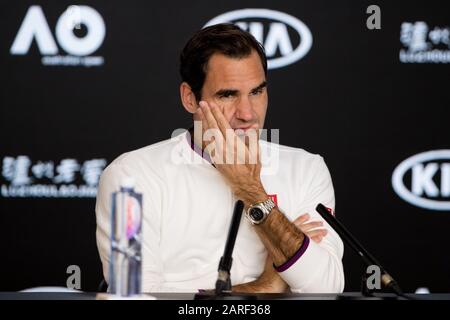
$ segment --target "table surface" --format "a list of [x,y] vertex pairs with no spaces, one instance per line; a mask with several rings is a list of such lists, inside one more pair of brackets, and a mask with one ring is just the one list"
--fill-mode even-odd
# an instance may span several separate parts
[[[340,294],[259,294],[243,295],[237,294],[232,296],[228,296],[225,300],[394,300],[398,299],[395,295],[391,294],[381,293],[375,294],[371,297],[366,297],[357,292],[347,292]],[[118,298],[113,296],[101,293],[91,292],[67,293],[69,292],[0,292],[0,300],[117,300]],[[137,297],[137,299],[144,300],[194,300],[194,298],[201,298],[201,300],[215,300],[214,297],[203,295],[199,296],[194,293],[156,293],[152,294],[148,294]],[[437,294],[405,294],[410,298],[414,300],[450,300],[450,293],[441,293]],[[405,298],[398,298],[400,299],[405,300]]]

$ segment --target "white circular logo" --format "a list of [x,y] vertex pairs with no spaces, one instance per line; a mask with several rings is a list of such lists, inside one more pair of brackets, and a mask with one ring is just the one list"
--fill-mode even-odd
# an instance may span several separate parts
[[[425,152],[415,155],[405,160],[397,166],[392,175],[392,186],[397,195],[407,202],[416,206],[432,210],[446,211],[450,211],[450,201],[445,201],[446,197],[450,200],[450,162],[444,162],[441,160],[450,160],[450,149],[445,149]],[[404,177],[407,172],[411,172],[411,188],[409,189],[405,186]],[[439,177],[440,172],[440,179],[435,179]]]
[[[105,25],[102,17],[96,10],[88,6],[76,6],[76,10],[71,9],[64,12],[59,19],[56,26],[56,35],[58,42],[65,51],[73,55],[82,56],[88,55],[96,51],[102,45],[105,35]],[[82,38],[77,37],[73,32],[73,28],[75,24],[82,24],[86,26],[87,30],[87,34]]]
[[[205,27],[216,24],[223,23],[234,23],[244,30],[249,32],[264,46],[268,60],[268,69],[273,69],[283,67],[299,60],[307,54],[312,45],[312,35],[309,29],[305,24],[295,17],[285,13],[273,10],[265,9],[244,9],[232,11],[219,15],[208,22]],[[294,49],[288,31],[288,25],[298,33],[301,42]],[[263,39],[264,32],[262,18],[273,21],[269,26],[265,39]],[[239,21],[242,19],[251,19],[256,21],[249,22]],[[282,56],[272,58],[279,50]]]

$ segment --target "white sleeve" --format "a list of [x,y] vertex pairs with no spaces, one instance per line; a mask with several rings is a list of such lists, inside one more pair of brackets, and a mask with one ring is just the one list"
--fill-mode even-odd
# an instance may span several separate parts
[[326,165],[322,157],[317,156],[313,169],[315,173],[309,185],[307,195],[295,211],[296,217],[305,213],[309,213],[312,220],[318,220],[323,221],[328,233],[319,244],[311,240],[308,246],[301,256],[286,270],[279,273],[282,278],[289,284],[292,292],[325,293],[339,293],[343,291],[345,282],[344,277],[342,261],[343,253],[343,244],[341,239],[336,233],[315,210],[317,204],[321,203],[334,211],[335,203],[334,190],[330,174]]
[[143,173],[138,173],[124,165],[113,163],[105,169],[100,178],[96,204],[96,219],[97,225],[96,236],[98,249],[103,268],[103,274],[106,281],[108,281],[111,249],[110,235],[111,229],[111,221],[110,216],[112,193],[119,190],[122,179],[128,176],[134,177],[136,181],[136,191],[143,193],[143,213],[142,230],[143,234],[142,253],[142,292],[158,291],[161,290],[162,278],[162,264],[160,252],[160,222],[161,206],[160,189],[157,184],[156,179],[149,179],[147,170],[145,173],[146,179],[142,178]]

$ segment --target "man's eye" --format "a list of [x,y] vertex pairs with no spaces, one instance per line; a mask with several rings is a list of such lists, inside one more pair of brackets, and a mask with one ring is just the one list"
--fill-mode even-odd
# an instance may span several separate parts
[[262,89],[258,89],[258,90],[252,92],[251,95],[257,95],[261,94],[263,90]]
[[220,98],[229,98],[234,96],[234,94],[232,93],[224,93],[220,95]]

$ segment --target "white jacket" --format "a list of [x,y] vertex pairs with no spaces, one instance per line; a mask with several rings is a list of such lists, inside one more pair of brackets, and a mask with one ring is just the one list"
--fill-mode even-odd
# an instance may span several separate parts
[[[195,292],[199,289],[210,289],[214,287],[220,258],[223,252],[234,206],[236,199],[220,173],[206,160],[192,150],[185,133],[176,137],[122,155],[113,161],[104,171],[100,180],[96,206],[97,230],[97,243],[105,278],[108,279],[110,248],[110,207],[111,193],[118,190],[123,177],[131,176],[135,178],[137,191],[143,193],[143,212],[142,291],[147,292],[165,292],[174,291]],[[301,214],[309,213],[314,220],[323,220],[314,209],[319,202],[334,210],[335,201],[331,176],[321,156],[311,154],[303,150],[260,141],[261,158],[262,162],[261,180],[267,193],[276,196],[279,209],[292,221]],[[337,234],[324,222],[328,230],[327,236],[318,244],[311,241],[305,253],[289,268],[280,274],[294,292],[310,292],[328,293],[343,292],[344,278],[342,262],[343,244]],[[231,275],[232,285],[254,281],[263,271],[267,252],[252,226],[243,216],[235,245]]]

